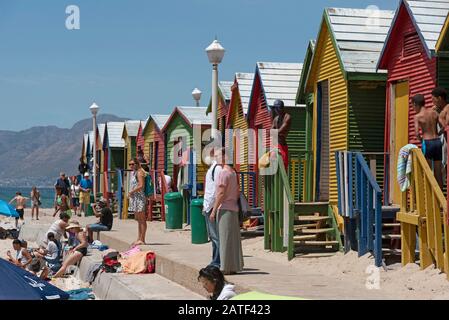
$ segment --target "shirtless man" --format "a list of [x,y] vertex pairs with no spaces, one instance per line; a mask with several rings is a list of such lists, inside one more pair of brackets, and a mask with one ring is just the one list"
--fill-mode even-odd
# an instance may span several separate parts
[[[19,215],[21,221],[22,220],[23,222],[24,218],[24,210],[26,205],[26,201],[30,198],[23,197],[21,192],[17,192],[15,197],[8,203],[11,204],[15,201],[16,203],[16,210]],[[16,229],[18,226],[18,222],[19,218],[16,218]]]
[[[419,94],[413,97],[412,101],[416,115],[414,120],[416,136],[422,143],[422,149],[426,159],[430,167],[433,165],[434,175],[442,190],[443,188],[442,165],[442,143],[438,133],[438,124],[439,114],[433,109],[429,109],[425,108],[425,97]],[[421,136],[420,130],[423,132]]]
[[289,166],[289,152],[287,143],[287,139],[289,132],[291,128],[291,124],[292,120],[290,115],[285,112],[284,106],[284,102],[280,100],[276,100],[273,105],[273,109],[275,113],[275,117],[273,121],[272,128],[279,130],[278,135],[278,139],[279,145],[277,146],[280,151],[286,170],[288,170]]

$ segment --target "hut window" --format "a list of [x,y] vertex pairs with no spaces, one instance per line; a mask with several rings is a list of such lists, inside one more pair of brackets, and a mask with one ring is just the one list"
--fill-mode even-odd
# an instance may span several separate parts
[[418,33],[414,33],[408,34],[404,36],[403,55],[403,57],[409,57],[418,54],[420,54],[422,50],[420,43],[421,43],[419,37]]

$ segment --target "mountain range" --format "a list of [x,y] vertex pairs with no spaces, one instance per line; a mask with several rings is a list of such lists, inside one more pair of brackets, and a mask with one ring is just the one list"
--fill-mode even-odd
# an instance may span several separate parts
[[[52,186],[56,180],[61,171],[65,172],[69,175],[76,175],[81,153],[83,134],[92,129],[92,119],[86,119],[78,122],[70,129],[59,128],[55,126],[35,127],[22,131],[17,132],[0,130],[0,186],[13,187],[30,187],[34,185],[41,187]],[[98,116],[98,123],[104,123],[110,121],[124,121],[129,119],[121,118],[113,115],[103,114]]]

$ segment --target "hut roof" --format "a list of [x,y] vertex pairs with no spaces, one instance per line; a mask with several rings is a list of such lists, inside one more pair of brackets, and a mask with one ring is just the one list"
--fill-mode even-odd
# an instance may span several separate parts
[[123,148],[125,147],[125,143],[122,137],[123,132],[124,128],[124,122],[107,122],[106,126],[106,130],[108,137],[109,142],[109,146],[112,148]]

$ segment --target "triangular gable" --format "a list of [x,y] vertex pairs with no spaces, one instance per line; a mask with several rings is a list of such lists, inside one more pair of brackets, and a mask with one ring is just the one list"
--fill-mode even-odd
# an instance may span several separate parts
[[421,40],[422,45],[430,60],[435,54],[435,49],[439,35],[443,27],[446,18],[449,12],[449,0],[440,0],[436,1],[430,0],[422,1],[415,1],[401,0],[398,7],[382,51],[377,68],[382,69],[386,68],[390,46],[395,46],[395,43],[391,43],[391,41],[397,28],[398,19],[403,10],[405,9],[413,25]]
[[[231,87],[234,83],[231,81],[221,81],[219,83],[218,90],[219,100],[219,105],[220,103],[220,99],[225,105],[229,105],[229,104],[231,97]],[[206,115],[209,115],[212,111],[212,98],[211,96],[209,103],[206,113]]]
[[305,97],[306,97],[305,93],[306,81],[309,75],[312,61],[315,49],[316,41],[314,40],[310,40],[307,49],[303,65],[303,70],[301,76],[296,99],[296,103],[299,104],[305,104]]

